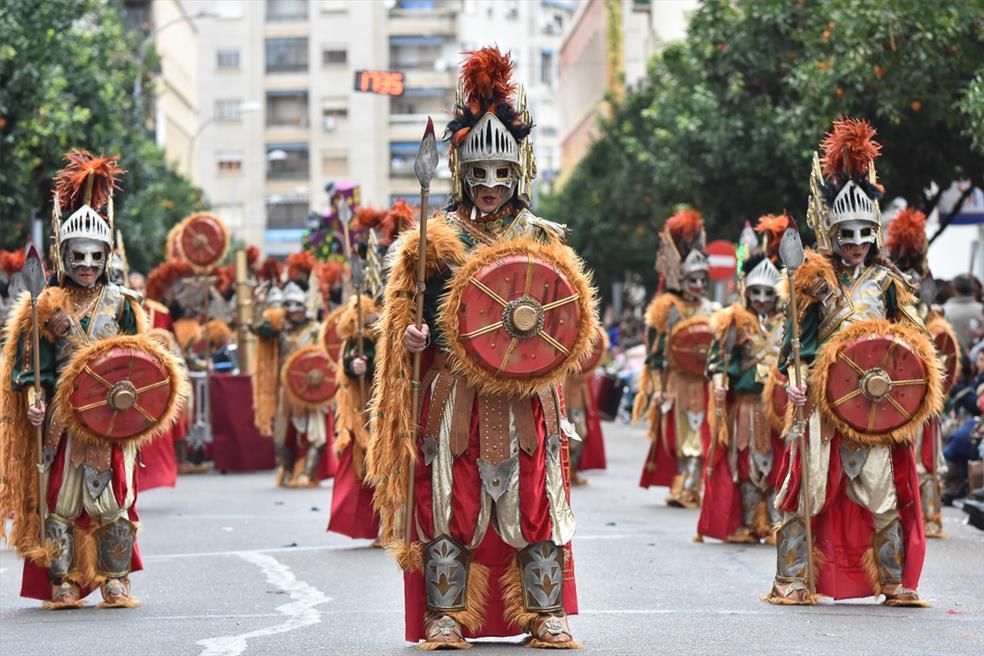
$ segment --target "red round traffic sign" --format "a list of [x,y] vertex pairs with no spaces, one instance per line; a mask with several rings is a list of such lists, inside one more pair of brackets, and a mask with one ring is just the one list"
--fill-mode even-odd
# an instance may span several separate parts
[[717,281],[721,281],[726,280],[734,276],[737,270],[737,257],[736,250],[733,244],[725,240],[718,240],[712,242],[707,245],[706,249],[709,267],[708,274],[711,279]]

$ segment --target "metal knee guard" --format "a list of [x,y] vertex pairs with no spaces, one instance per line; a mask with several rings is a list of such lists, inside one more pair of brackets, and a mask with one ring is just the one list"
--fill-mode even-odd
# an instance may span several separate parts
[[742,518],[742,524],[747,527],[752,527],[755,522],[756,511],[759,503],[762,499],[762,493],[751,481],[742,481],[739,486],[740,494],[740,503]]
[[317,467],[322,455],[326,449],[326,445],[317,446],[313,445],[309,445],[306,456],[304,472],[311,480],[314,480]]
[[800,517],[793,517],[782,524],[777,533],[777,561],[776,580],[781,583],[798,583],[806,585],[808,550],[805,525]]
[[904,559],[904,543],[902,529],[899,519],[895,519],[882,530],[875,534],[873,543],[878,569],[879,582],[883,585],[901,584]]
[[526,612],[541,613],[559,612],[563,610],[562,603],[563,573],[564,555],[561,547],[550,541],[544,541],[527,547],[520,552],[519,557],[524,604]]
[[98,549],[98,557],[97,572],[101,575],[110,578],[124,578],[130,573],[135,541],[136,525],[125,518],[119,518],[114,521],[99,527],[94,532]]
[[940,500],[934,480],[932,476],[924,476],[920,482],[920,494],[921,498],[924,523],[927,529],[935,530],[937,531],[941,530],[941,514]]
[[470,552],[447,535],[441,535],[424,546],[424,571],[427,609],[438,614],[464,610],[466,606]]
[[682,486],[683,490],[696,494],[699,488],[701,473],[701,464],[702,458],[694,456],[684,458],[683,473],[683,479]]
[[293,468],[295,460],[295,454],[292,448],[282,444],[276,447],[276,453],[279,466],[289,473]]
[[74,562],[75,550],[75,544],[73,530],[73,523],[55,514],[50,514],[45,521],[45,540],[53,544],[52,562],[48,569],[50,581],[59,585],[69,572]]

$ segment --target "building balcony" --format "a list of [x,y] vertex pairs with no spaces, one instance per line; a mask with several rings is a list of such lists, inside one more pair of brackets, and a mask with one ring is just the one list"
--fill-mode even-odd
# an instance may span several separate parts
[[426,8],[414,9],[397,7],[390,11],[388,24],[390,36],[453,36],[457,34],[457,18],[455,9],[437,2],[433,8]]

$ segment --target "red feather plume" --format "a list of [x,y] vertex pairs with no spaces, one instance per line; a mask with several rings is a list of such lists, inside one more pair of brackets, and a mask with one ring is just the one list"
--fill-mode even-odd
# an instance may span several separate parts
[[377,227],[385,215],[385,212],[369,207],[360,207],[356,213],[356,225],[369,229]]
[[876,130],[864,119],[844,117],[834,121],[832,132],[827,133],[821,145],[823,152],[822,164],[824,176],[830,177],[840,173],[850,176],[867,173],[869,165],[880,153],[881,145],[874,141]]
[[178,260],[161,263],[147,274],[146,287],[146,297],[153,300],[162,301],[170,287],[180,279],[193,275],[193,271],[188,263]]
[[666,227],[674,241],[680,241],[693,242],[700,234],[703,227],[703,223],[702,216],[699,211],[691,208],[685,208],[673,214],[667,221]]
[[85,202],[85,193],[89,176],[93,177],[91,196],[89,206],[98,210],[106,206],[114,190],[120,189],[118,176],[126,172],[118,166],[118,155],[96,157],[87,151],[74,149],[63,158],[69,163],[56,175],[54,189],[63,211],[76,209]]
[[774,261],[778,258],[778,248],[785,230],[793,223],[787,214],[783,213],[778,215],[770,214],[764,215],[760,217],[755,227],[755,231],[760,234],[764,235],[765,247],[765,256]]
[[307,251],[301,251],[287,256],[286,262],[288,278],[293,279],[300,277],[307,278],[316,265],[316,260],[313,254]]
[[509,101],[516,90],[516,86],[511,80],[513,64],[509,56],[500,52],[497,47],[487,47],[474,51],[463,52],[467,57],[461,68],[461,76],[464,92],[464,101],[475,115],[489,110],[495,104]]
[[248,268],[254,268],[259,260],[261,254],[260,250],[257,246],[253,245],[249,245],[246,249],[247,259],[247,264]]
[[908,208],[899,212],[888,225],[886,237],[886,247],[894,257],[898,257],[910,254],[918,254],[926,251],[926,215],[919,210]]
[[232,288],[235,282],[235,263],[231,263],[215,269],[216,277],[216,289],[224,296],[228,294]]
[[10,251],[0,250],[0,269],[6,273],[8,277],[23,269],[26,255],[24,251],[20,250]]
[[397,200],[385,215],[377,230],[380,243],[387,246],[404,230],[412,224],[413,220],[417,213],[418,209],[409,205],[405,200]]
[[256,274],[257,279],[261,281],[272,282],[276,283],[279,282],[283,271],[283,266],[279,260],[272,256],[268,256],[261,264]]

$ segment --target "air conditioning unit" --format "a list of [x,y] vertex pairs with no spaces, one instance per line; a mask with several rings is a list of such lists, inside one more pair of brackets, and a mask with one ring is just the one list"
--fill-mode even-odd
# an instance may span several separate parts
[[335,131],[336,126],[336,118],[333,116],[323,116],[323,130],[327,132]]

